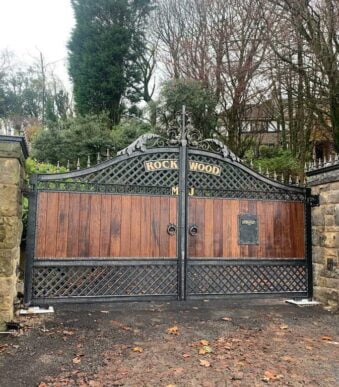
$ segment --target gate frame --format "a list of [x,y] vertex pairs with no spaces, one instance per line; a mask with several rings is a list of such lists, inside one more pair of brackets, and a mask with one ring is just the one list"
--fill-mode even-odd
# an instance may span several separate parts
[[[144,154],[163,153],[178,153],[178,183],[179,187],[177,219],[178,224],[177,243],[177,297],[164,295],[160,296],[107,296],[103,297],[97,296],[66,298],[58,298],[38,299],[33,303],[39,305],[60,302],[95,302],[121,300],[126,300],[130,301],[156,299],[177,299],[182,301],[187,299],[187,273],[188,257],[187,234],[188,206],[189,199],[188,194],[188,156],[189,150],[195,154],[217,159],[241,169],[255,178],[272,186],[293,193],[303,194],[304,198],[304,210],[305,260],[299,260],[305,262],[307,281],[307,294],[291,294],[291,296],[300,297],[306,296],[311,298],[313,293],[312,257],[311,208],[317,204],[317,197],[311,194],[311,188],[290,186],[272,180],[243,165],[224,145],[221,151],[222,155],[191,146],[185,128],[181,132],[181,137],[174,146],[166,146],[146,148],[145,139],[139,139],[113,159],[108,160],[95,166],[67,173],[47,174],[38,174],[32,175],[30,183],[33,188],[29,193],[29,208],[27,236],[24,303],[29,306],[34,300],[32,296],[33,272],[35,266],[52,266],[57,262],[44,260],[39,261],[34,259],[36,241],[37,211],[38,192],[46,191],[37,187],[38,182],[53,182],[69,178],[74,178],[94,173],[131,158],[137,158]],[[57,263],[62,263],[66,266],[88,266],[102,262],[107,266],[113,265],[112,260],[119,266],[119,258],[104,261],[99,258],[82,260],[81,258],[76,261],[59,259]],[[226,294],[219,297],[266,297],[283,296],[284,293],[273,294],[267,293],[255,293],[251,294]],[[126,259],[125,264],[141,265],[145,260]],[[219,296],[207,295],[201,296],[191,296],[188,298],[214,298]],[[55,192],[68,192],[85,193],[90,191],[65,191],[56,189]],[[118,193],[97,189],[94,193]],[[153,262],[158,264],[167,261],[154,259]],[[268,260],[262,259],[257,264],[264,264]],[[92,183],[98,187],[105,184]],[[232,157],[227,157],[222,152],[226,152]],[[246,265],[246,259],[242,259],[242,264]],[[118,186],[125,186],[120,184],[111,184]],[[291,264],[297,264],[297,259]],[[150,138],[146,136],[146,141]]]

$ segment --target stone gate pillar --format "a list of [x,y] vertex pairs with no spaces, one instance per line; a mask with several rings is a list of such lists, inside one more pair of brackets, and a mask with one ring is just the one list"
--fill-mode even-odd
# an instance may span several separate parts
[[313,269],[314,267],[314,297],[323,303],[337,310],[339,303],[339,161],[337,157],[336,160],[332,160],[310,170],[307,174],[308,183],[311,187],[312,193],[319,195],[319,206],[312,209]]
[[24,162],[28,155],[26,143],[23,137],[7,136],[0,135],[0,330],[5,329],[5,322],[13,319],[13,306],[16,295],[16,288],[20,255],[20,246],[22,230],[22,191],[24,180]]

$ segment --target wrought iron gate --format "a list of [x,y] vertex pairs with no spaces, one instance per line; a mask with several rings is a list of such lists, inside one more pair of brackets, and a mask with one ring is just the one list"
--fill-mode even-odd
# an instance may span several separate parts
[[156,135],[144,135],[114,158],[90,168],[62,174],[40,174],[32,176],[31,183],[26,262],[25,299],[26,304],[49,304],[57,302],[80,302],[112,300],[186,299],[190,298],[223,297],[231,295],[268,295],[311,296],[312,288],[310,215],[311,197],[309,189],[282,184],[261,175],[241,163],[239,159],[221,143],[215,140],[193,141],[189,134],[182,130],[180,137],[165,139]]

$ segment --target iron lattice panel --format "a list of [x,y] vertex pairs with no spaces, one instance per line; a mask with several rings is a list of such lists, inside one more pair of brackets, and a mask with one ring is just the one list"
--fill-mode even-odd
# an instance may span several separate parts
[[[148,153],[131,157],[116,163],[102,167],[98,166],[98,169],[88,174],[85,169],[83,175],[75,177],[67,177],[67,179],[43,180],[38,181],[37,188],[41,190],[57,190],[80,191],[105,192],[115,192],[120,186],[120,191],[126,192],[126,190],[132,193],[153,193],[152,187],[159,187],[166,188],[164,194],[168,194],[169,188],[178,184],[178,170],[162,170],[146,172],[144,164],[146,161],[162,159],[178,159],[178,153],[172,152],[159,152],[155,153]],[[162,192],[162,190],[158,190],[157,194]]]
[[278,188],[262,180],[227,161],[222,160],[204,155],[189,153],[189,160],[205,163],[218,165],[222,168],[221,175],[217,176],[209,174],[189,171],[188,176],[188,186],[195,188],[195,195],[202,197],[217,197],[234,198],[276,200],[284,200],[305,201],[304,193],[295,192]]
[[245,265],[235,264],[220,265],[206,264],[195,265],[190,263],[187,269],[187,283],[189,295],[205,295],[250,294],[270,294],[307,292],[307,271],[305,265],[301,264],[297,265],[279,264],[253,264],[249,263]]
[[46,298],[89,297],[123,296],[172,295],[177,295],[177,268],[176,264],[160,264],[134,265],[121,266],[56,266],[35,267],[33,271],[33,299]]

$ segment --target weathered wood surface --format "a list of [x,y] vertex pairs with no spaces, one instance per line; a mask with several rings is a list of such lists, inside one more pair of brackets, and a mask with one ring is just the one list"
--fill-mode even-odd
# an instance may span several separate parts
[[37,234],[36,239],[36,258],[114,258],[118,257],[151,258],[159,257],[170,258],[176,257],[176,236],[170,236],[167,232],[167,227],[169,223],[177,224],[177,197],[151,196],[109,195],[80,193],[50,192],[40,192],[38,200]]
[[[191,198],[189,200],[189,225],[197,224],[199,233],[195,236],[188,235],[188,255],[192,258],[210,258],[214,257],[235,258],[305,258],[304,213],[304,204],[295,202],[260,201],[250,200],[234,200],[203,198]],[[238,235],[238,214],[250,213],[258,216],[259,238],[258,245],[240,245]]]

